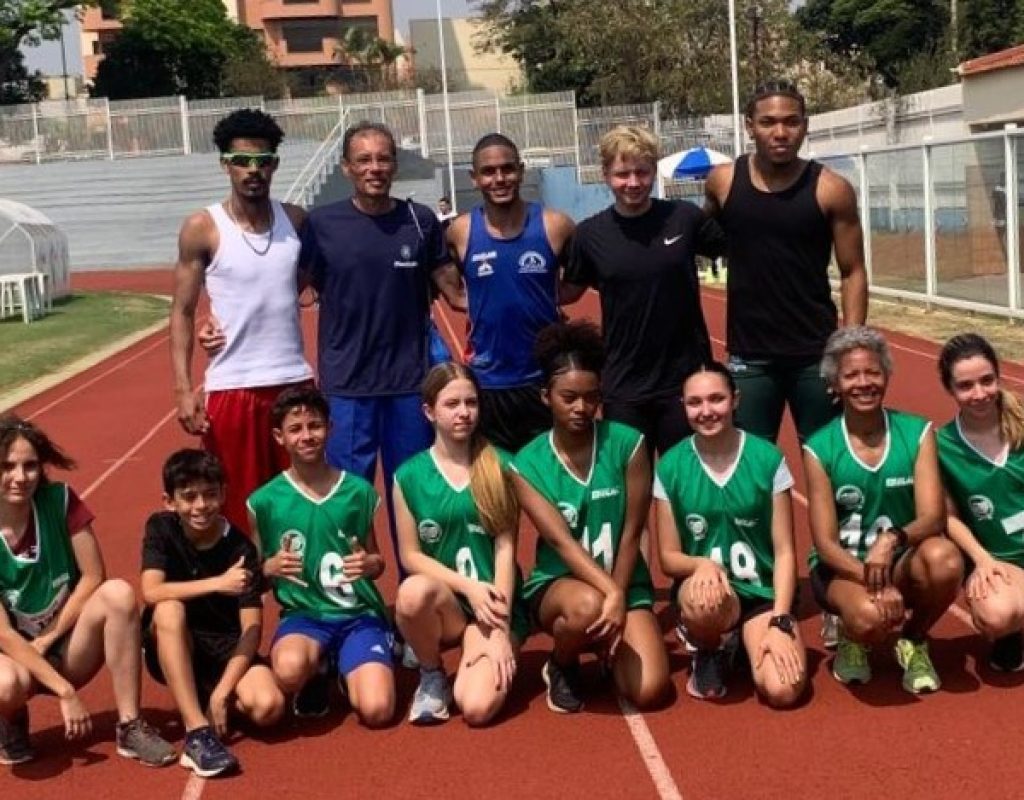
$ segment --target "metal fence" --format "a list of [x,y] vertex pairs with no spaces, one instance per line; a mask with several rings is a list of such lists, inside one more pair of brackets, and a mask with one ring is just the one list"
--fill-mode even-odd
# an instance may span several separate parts
[[1021,295],[1020,264],[1021,179],[1024,174],[1024,133],[1009,125],[1005,131],[940,142],[926,141],[920,145],[887,147],[822,158],[826,164],[849,180],[857,194],[864,231],[865,257],[872,290],[879,294],[919,300],[940,305],[1024,318],[1024,299]]

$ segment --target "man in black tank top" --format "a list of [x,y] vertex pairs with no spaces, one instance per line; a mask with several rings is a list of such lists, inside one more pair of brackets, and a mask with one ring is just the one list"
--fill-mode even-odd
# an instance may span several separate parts
[[827,337],[838,327],[837,311],[831,296],[828,269],[833,250],[841,278],[842,324],[858,325],[866,321],[867,283],[856,195],[847,181],[819,163],[798,158],[807,130],[805,102],[795,86],[785,81],[761,85],[746,106],[746,128],[755,145],[755,153],[714,169],[706,182],[706,211],[716,217],[728,238],[727,339],[730,369],[742,393],[736,424],[766,439],[776,439],[787,402],[802,441],[838,412],[817,370]]

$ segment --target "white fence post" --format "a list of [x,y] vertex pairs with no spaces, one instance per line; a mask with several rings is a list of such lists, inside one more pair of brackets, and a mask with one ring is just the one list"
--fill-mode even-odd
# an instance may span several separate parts
[[430,153],[428,138],[428,122],[425,95],[423,88],[417,88],[416,93],[420,146],[421,156],[425,159],[429,159]]
[[183,153],[187,155],[192,153],[189,120],[189,114],[187,101],[184,95],[179,95],[179,105],[182,134],[182,141]]
[[496,94],[494,100],[495,98],[495,105],[496,123],[495,128],[496,132],[501,133],[501,104],[500,96]]
[[867,166],[867,154],[868,146],[862,145],[857,156],[862,234],[865,267],[869,288],[873,282],[872,252],[871,245],[871,229],[872,225],[871,212],[870,189]]
[[573,90],[573,126],[575,155],[577,178],[577,184],[582,184],[582,173],[580,147],[579,112],[575,94],[575,90]]
[[41,148],[42,144],[40,134],[37,107],[36,103],[31,104],[33,140],[35,151],[35,160],[38,165],[41,161]]
[[930,301],[935,298],[937,285],[936,266],[934,201],[931,163],[932,161],[932,138],[929,134],[922,138],[923,185],[924,191],[924,234],[926,282],[926,291],[927,307],[931,307]]
[[1017,148],[1018,144],[1016,133],[1018,126],[1014,123],[1008,123],[1004,129],[1004,150],[1005,168],[1004,172],[1006,252],[1008,279],[1008,308],[1013,311],[1020,309],[1020,253],[1019,228]]
[[653,103],[653,121],[652,131],[658,143],[659,151],[661,144],[661,101],[658,100]]
[[115,151],[113,139],[112,121],[109,98],[104,98],[105,109],[106,129],[108,144],[108,154],[111,161],[115,159]]

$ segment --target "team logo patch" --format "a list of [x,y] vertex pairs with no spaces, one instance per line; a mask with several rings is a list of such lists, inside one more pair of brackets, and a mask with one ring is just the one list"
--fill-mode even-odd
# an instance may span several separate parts
[[531,250],[523,253],[518,260],[520,274],[543,273],[547,273],[548,269],[547,261],[542,254]]
[[470,534],[481,535],[487,535],[486,529],[482,526],[477,524],[471,523],[467,523],[467,530]]
[[573,506],[566,502],[558,502],[558,508],[564,519],[571,529],[575,529],[578,523],[578,510]]
[[21,591],[17,589],[4,591],[2,594],[3,603],[6,608],[11,609],[17,607],[21,597]]
[[685,518],[685,525],[695,540],[700,541],[706,537],[708,530],[708,525],[706,520],[701,514],[688,514]]
[[492,265],[488,262],[484,262],[479,264],[476,273],[478,277],[483,277],[490,276],[494,274],[494,270]]
[[990,498],[982,495],[973,495],[968,498],[968,505],[975,518],[979,520],[991,520],[994,516],[994,505]]
[[840,508],[849,511],[853,511],[861,508],[864,502],[863,492],[857,487],[852,485],[843,485],[838,488],[835,493],[835,499]]
[[304,552],[306,547],[306,540],[304,536],[300,531],[292,529],[283,533],[280,538],[280,550],[291,553],[301,556]]
[[418,523],[418,534],[421,541],[428,544],[436,543],[441,538],[442,532],[441,526],[435,521],[431,519],[424,519]]
[[412,254],[412,250],[410,246],[406,244],[403,244],[400,249],[400,256],[402,260],[407,261],[411,258]]

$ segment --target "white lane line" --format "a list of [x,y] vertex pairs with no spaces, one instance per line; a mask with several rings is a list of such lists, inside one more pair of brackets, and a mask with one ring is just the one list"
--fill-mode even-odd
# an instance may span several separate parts
[[133,457],[144,445],[150,441],[163,426],[176,416],[177,409],[172,409],[158,422],[138,441],[109,467],[81,493],[81,497],[85,499],[98,488],[116,471]]
[[182,800],[200,800],[206,783],[206,779],[198,776],[194,773],[192,773],[186,785],[182,796]]
[[104,378],[116,372],[156,348],[167,342],[168,336],[162,336],[150,345],[130,357],[120,360],[114,365],[73,389],[58,397],[30,414],[27,419],[32,420],[80,393]]
[[662,755],[644,718],[629,701],[619,696],[618,701],[619,707],[657,792],[660,800],[683,800],[682,795]]

